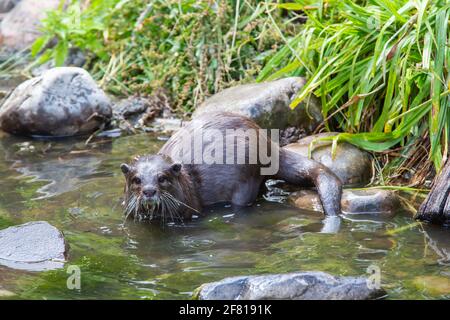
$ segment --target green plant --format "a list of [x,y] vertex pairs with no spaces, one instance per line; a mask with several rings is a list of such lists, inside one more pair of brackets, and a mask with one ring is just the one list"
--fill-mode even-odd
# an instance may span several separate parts
[[[113,0],[93,0],[89,2],[89,10],[83,10],[82,5],[80,1],[73,1],[65,9],[62,5],[66,2],[62,0],[58,10],[49,11],[46,18],[41,21],[43,35],[35,41],[31,49],[31,54],[35,56],[44,50],[44,53],[39,56],[38,63],[43,63],[53,58],[56,67],[63,65],[68,55],[71,46],[90,52],[103,59],[107,59],[107,52],[105,51],[102,34],[106,29],[113,13],[120,9],[125,1]],[[49,44],[56,39],[56,45],[48,49]]]
[[[103,87],[115,94],[124,95],[139,93],[150,93],[159,88],[165,88],[173,99],[176,109],[183,111],[192,111],[198,103],[208,96],[233,83],[253,78],[259,72],[266,57],[276,50],[280,38],[265,14],[264,3],[254,0],[217,1],[211,0],[151,0],[147,1],[131,0],[97,0],[92,2],[82,10],[80,1],[74,1],[67,9],[51,12],[43,22],[43,36],[35,42],[32,50],[35,55],[43,51],[40,62],[51,59],[59,66],[64,62],[69,48],[76,47],[91,53],[92,58],[87,66]],[[285,34],[294,34],[295,26],[284,22],[279,11],[273,16]],[[56,46],[44,49],[56,36],[57,40]]]
[[429,169],[427,158],[423,158],[423,147],[428,158],[438,170],[448,153],[450,117],[450,98],[449,94],[450,74],[449,23],[450,5],[448,1],[414,0],[372,0],[358,1],[342,0],[317,1],[297,0],[292,3],[276,5],[309,17],[304,27],[297,35],[288,39],[283,47],[272,57],[258,77],[259,81],[290,75],[305,75],[309,80],[290,106],[294,107],[312,93],[322,100],[326,129],[339,128],[344,132],[333,138],[326,138],[336,144],[337,140],[347,141],[370,151],[385,152],[395,146],[395,159],[383,169],[391,176],[398,176],[402,171],[414,168],[418,172]]

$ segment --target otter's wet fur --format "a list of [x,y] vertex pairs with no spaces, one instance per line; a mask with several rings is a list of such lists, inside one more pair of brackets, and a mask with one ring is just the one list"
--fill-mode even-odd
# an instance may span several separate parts
[[[340,203],[342,188],[340,180],[326,167],[315,161],[280,147],[275,143],[271,142],[269,137],[264,141],[258,141],[258,146],[265,142],[270,152],[279,151],[279,171],[273,175],[261,175],[261,168],[266,167],[259,162],[259,157],[256,164],[249,164],[249,142],[243,138],[239,143],[245,143],[246,153],[246,164],[237,164],[236,155],[234,164],[197,164],[192,161],[183,164],[182,151],[192,147],[186,144],[185,135],[193,135],[195,130],[219,130],[225,138],[228,129],[257,130],[262,129],[250,119],[236,114],[220,112],[219,113],[203,115],[195,118],[171,137],[156,155],[137,156],[130,164],[122,164],[121,168],[126,178],[125,195],[125,216],[140,220],[159,218],[163,220],[182,221],[190,219],[194,213],[201,213],[203,208],[218,203],[229,203],[239,207],[251,205],[256,199],[264,181],[271,178],[284,180],[289,183],[301,186],[316,186],[326,214],[331,215],[341,214]],[[222,141],[203,139],[202,150],[222,146]]]

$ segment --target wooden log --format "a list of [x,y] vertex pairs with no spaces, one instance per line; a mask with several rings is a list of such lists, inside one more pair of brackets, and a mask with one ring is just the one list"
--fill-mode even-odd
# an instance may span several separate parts
[[432,188],[426,199],[422,204],[416,216],[417,219],[434,223],[450,226],[450,160],[447,160],[446,164],[439,176],[435,178]]

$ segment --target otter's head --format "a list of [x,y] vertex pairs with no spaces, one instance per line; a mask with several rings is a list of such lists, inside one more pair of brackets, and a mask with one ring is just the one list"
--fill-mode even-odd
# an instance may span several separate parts
[[164,222],[166,219],[177,220],[182,220],[181,211],[183,203],[179,179],[182,172],[182,165],[174,162],[168,157],[160,155],[151,155],[149,156],[136,157],[130,164],[121,164],[121,169],[126,178],[125,195],[125,213],[126,217],[133,217],[138,220],[151,220],[157,218],[161,218]]

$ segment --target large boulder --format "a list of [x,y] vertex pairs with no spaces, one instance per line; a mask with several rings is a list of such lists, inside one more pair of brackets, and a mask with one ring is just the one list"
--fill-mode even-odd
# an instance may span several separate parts
[[33,136],[69,136],[89,134],[101,127],[111,119],[112,113],[110,101],[103,91],[99,88],[88,72],[80,68],[68,67],[61,67],[48,70],[40,76],[26,81],[17,87],[6,100],[0,110],[0,129],[13,134]]
[[45,18],[47,11],[58,8],[61,0],[21,0],[10,12],[6,14],[0,24],[0,47],[10,50],[18,51],[29,48],[40,35],[39,29],[41,25],[41,19]]
[[372,288],[367,279],[363,277],[337,277],[321,272],[300,272],[302,273],[279,274],[255,276],[246,276],[226,278],[218,282],[209,283],[205,284],[199,288],[197,297],[202,300],[264,300],[268,299],[289,300],[364,300],[382,297],[385,293],[383,289]]
[[[405,206],[396,192],[392,190],[379,189],[375,188],[365,189],[353,190],[349,189],[343,190],[341,201],[341,208],[344,214],[356,214],[373,215],[381,217],[391,217],[402,211],[404,212],[408,210]],[[323,208],[319,196],[317,192],[310,190],[303,190],[292,193],[287,200],[298,208],[312,211],[323,212]]]
[[66,259],[66,255],[67,247],[62,233],[57,229],[46,222],[40,221],[36,222],[32,222],[8,228],[0,231],[0,264],[11,268],[23,270],[38,271],[51,270],[63,267]]
[[321,108],[319,103],[315,98],[311,98],[306,102],[299,104],[296,108],[292,110],[289,105],[295,97],[297,92],[303,87],[306,82],[304,78],[296,77],[291,77],[269,82],[241,85],[226,89],[212,96],[203,102],[196,110],[192,116],[195,117],[205,113],[210,113],[221,111],[236,113],[251,118],[260,126],[265,129],[285,129],[288,127],[294,127],[301,128],[308,132],[313,131],[322,120]]
[[[362,150],[355,146],[345,142],[338,142],[334,159],[333,159],[331,150],[332,148],[331,143],[326,143],[318,141],[312,149],[311,157],[329,168],[339,177],[344,185],[364,185],[370,182],[372,175],[372,169],[371,158],[368,152]],[[321,133],[306,137],[295,143],[290,144],[284,147],[286,149],[297,153],[307,157],[310,144],[314,139],[332,136],[336,135],[338,133]]]

